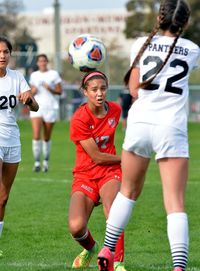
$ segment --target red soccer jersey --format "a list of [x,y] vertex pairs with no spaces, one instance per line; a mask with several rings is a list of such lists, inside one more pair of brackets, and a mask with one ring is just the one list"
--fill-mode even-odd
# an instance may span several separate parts
[[[120,118],[121,110],[120,106],[117,104],[111,101],[107,102],[108,106],[108,112],[104,118],[98,118],[94,115],[92,113],[87,104],[82,105],[74,114],[71,121],[70,130],[70,136],[71,140],[75,143],[76,147],[76,159],[75,166],[73,171],[74,177],[86,178],[91,179],[97,179],[103,177],[105,173],[108,166],[99,165],[95,164],[95,163],[82,147],[80,141],[92,138],[94,139],[100,151],[105,153],[116,154],[116,150],[114,144],[114,134]],[[108,167],[113,167],[113,169],[120,168],[120,164],[115,164]]]

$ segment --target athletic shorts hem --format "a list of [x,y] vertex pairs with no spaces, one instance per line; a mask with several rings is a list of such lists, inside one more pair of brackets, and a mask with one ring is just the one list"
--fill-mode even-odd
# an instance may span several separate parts
[[155,158],[156,161],[160,159],[167,158],[185,158],[189,159],[189,155],[187,154],[175,154],[177,155],[171,154],[173,155],[167,154],[169,155],[163,154],[164,155],[160,154],[158,155],[156,155]]
[[21,160],[21,146],[4,147],[1,146],[0,149],[0,159],[5,163],[11,163],[9,164],[19,163]]
[[84,189],[79,186],[79,187],[72,188],[72,193],[70,194],[74,194],[76,192],[82,192],[82,193],[93,201],[95,205],[98,205],[99,203],[100,197],[96,195],[92,194],[91,194]]
[[124,147],[124,144],[122,148],[124,148],[122,149],[128,152],[131,152],[137,155],[138,156],[149,159],[152,157],[150,156],[145,155],[143,154],[138,153],[140,152],[135,151],[130,148],[128,148]]
[[93,180],[95,179],[91,179],[76,177],[74,177],[74,179],[72,183],[72,193],[78,191],[82,192],[87,196],[97,205],[99,204],[100,196],[100,190],[104,184],[105,184],[112,180],[121,181],[121,169],[119,168],[111,170],[108,169],[107,174],[106,174],[100,178]]

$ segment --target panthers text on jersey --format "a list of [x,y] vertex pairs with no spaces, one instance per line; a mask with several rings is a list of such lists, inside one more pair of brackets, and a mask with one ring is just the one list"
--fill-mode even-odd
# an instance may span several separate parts
[[[136,122],[150,123],[154,124],[171,126],[183,131],[187,131],[187,109],[188,93],[189,89],[188,84],[189,75],[192,69],[196,68],[200,52],[199,47],[194,43],[187,39],[179,38],[171,55],[164,67],[152,82],[146,89],[139,89],[138,98],[134,103],[131,109],[130,108],[128,121],[129,123]],[[154,36],[151,42],[143,54],[137,66],[140,70],[140,82],[150,79],[156,72],[162,64],[165,59],[174,40],[174,37],[162,36]],[[145,41],[147,37],[143,37],[136,40],[131,49],[131,64]]]

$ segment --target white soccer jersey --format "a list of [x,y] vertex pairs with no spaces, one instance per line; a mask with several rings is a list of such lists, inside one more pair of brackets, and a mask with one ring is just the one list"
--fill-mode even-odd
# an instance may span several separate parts
[[40,70],[36,71],[31,74],[29,83],[37,88],[37,92],[35,96],[34,96],[39,105],[40,109],[58,109],[59,107],[59,99],[58,95],[52,93],[44,87],[43,86],[44,83],[48,84],[50,88],[55,88],[55,85],[59,83],[62,81],[57,71],[53,70],[49,70],[45,72],[41,72]]
[[18,126],[16,122],[16,108],[18,103],[17,94],[30,90],[30,88],[23,76],[20,72],[13,70],[7,69],[5,77],[0,77],[0,146],[7,147],[20,146],[20,137],[19,130]]
[[[171,56],[170,57],[164,67],[161,71],[147,88],[148,89],[139,89],[138,98],[133,104],[129,113],[128,122],[140,122],[171,126],[179,129],[183,131],[187,131],[187,110],[188,88],[188,81],[191,70],[196,67],[200,56],[200,50],[197,45],[187,39],[179,38]],[[151,42],[143,54],[138,64],[140,71],[140,82],[147,80],[153,76],[165,59],[168,53],[170,46],[174,42],[174,37],[160,36],[154,36]],[[131,51],[131,63],[132,63],[139,50],[146,40],[146,36],[138,39],[133,45]]]

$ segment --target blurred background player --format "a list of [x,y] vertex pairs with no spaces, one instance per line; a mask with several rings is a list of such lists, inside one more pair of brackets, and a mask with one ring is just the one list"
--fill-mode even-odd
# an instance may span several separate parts
[[133,97],[131,96],[128,88],[127,87],[123,89],[120,94],[119,99],[120,104],[122,109],[122,128],[124,132],[126,129],[127,122],[128,112],[131,106],[133,101]]
[[[188,218],[185,211],[184,200],[186,185],[188,177],[188,160],[189,156],[188,149],[187,122],[188,80],[191,70],[196,66],[199,55],[199,47],[189,40],[180,37],[185,28],[187,27],[190,15],[190,9],[186,1],[182,0],[164,0],[161,5],[159,13],[155,27],[148,37],[139,38],[133,45],[131,52],[131,60],[132,66],[125,77],[125,84],[128,84],[130,91],[133,96],[138,98],[134,103],[129,111],[126,134],[123,146],[122,159],[122,182],[120,191],[115,199],[111,208],[107,222],[106,234],[104,247],[99,254],[99,270],[109,271],[113,271],[113,255],[118,237],[124,229],[128,222],[137,199],[141,193],[144,184],[145,176],[150,160],[152,153],[156,153],[155,158],[158,164],[162,181],[164,204],[167,215],[167,229],[173,264],[174,271],[185,271],[187,263],[189,239],[188,234]],[[160,30],[160,35],[155,34]]]
[[[50,154],[51,144],[51,137],[52,131],[54,124],[58,118],[59,108],[59,99],[58,95],[60,95],[62,91],[61,84],[62,80],[57,71],[48,69],[48,59],[45,54],[41,54],[37,56],[37,64],[38,70],[34,72],[30,75],[30,79],[31,91],[39,105],[40,109],[36,112],[30,112],[30,115],[32,123],[33,138],[32,143],[32,148],[35,161],[33,170],[36,172],[39,172],[41,168],[40,163],[41,155],[42,150],[43,152],[43,163],[42,168],[43,172],[48,172],[48,163]],[[43,128],[43,141],[41,141],[41,134]]]
[[[4,222],[3,222],[5,211],[5,207],[7,203],[10,191],[16,175],[19,163],[21,160],[21,152],[20,135],[18,126],[16,122],[16,107],[18,106],[18,102],[28,105],[29,109],[34,111],[38,111],[38,105],[32,95],[30,91],[30,87],[25,80],[22,74],[15,70],[12,70],[7,67],[9,62],[12,51],[12,46],[10,42],[7,38],[0,36],[0,105],[0,235],[1,237]],[[2,256],[2,252],[0,249],[0,256]]]
[[[70,128],[70,137],[76,146],[76,163],[73,172],[74,179],[72,185],[72,192],[69,210],[69,229],[73,237],[84,249],[75,259],[71,268],[80,268],[84,269],[88,267],[91,260],[97,250],[97,243],[93,238],[87,226],[89,219],[94,207],[99,204],[101,198],[105,217],[107,218],[110,207],[116,195],[119,190],[121,177],[121,157],[115,153],[114,138],[116,128],[118,124],[121,112],[120,106],[113,102],[106,101],[106,96],[108,85],[108,81],[105,75],[99,71],[95,71],[87,74],[83,77],[81,87],[88,101],[77,109],[72,118]],[[124,237],[122,233],[117,245],[115,256],[115,271],[125,271],[123,262],[124,254]]]

